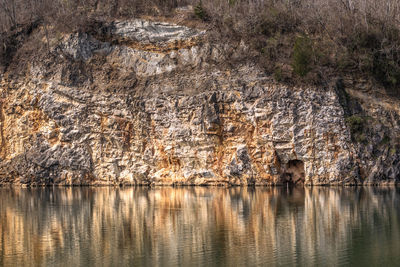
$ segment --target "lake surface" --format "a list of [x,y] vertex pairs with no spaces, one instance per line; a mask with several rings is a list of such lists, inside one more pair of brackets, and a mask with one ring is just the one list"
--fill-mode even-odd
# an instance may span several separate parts
[[282,188],[216,188],[198,187],[176,188],[167,187],[155,188],[87,188],[0,188],[0,266],[224,266],[282,266],[293,265],[310,266],[314,265],[325,266],[347,265],[356,266],[395,266],[400,264],[400,188]]

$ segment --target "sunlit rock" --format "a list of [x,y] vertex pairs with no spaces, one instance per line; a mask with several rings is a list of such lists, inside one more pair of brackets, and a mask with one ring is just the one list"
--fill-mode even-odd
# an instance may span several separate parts
[[399,104],[386,105],[372,101],[361,102],[373,119],[385,118],[376,127],[376,140],[365,137],[371,146],[353,140],[337,88],[292,87],[276,83],[255,65],[245,61],[234,66],[223,64],[232,48],[238,54],[248,48],[243,41],[236,45],[207,43],[206,32],[177,25],[136,20],[101,24],[97,32],[65,35],[51,49],[52,64],[47,67],[43,61],[32,62],[27,77],[14,77],[11,82],[5,74],[1,84],[3,99],[1,107],[1,149],[0,182],[31,185],[56,184],[141,184],[262,185],[272,185],[290,182],[304,184],[360,184],[364,182],[375,183],[383,180],[393,183],[400,179],[400,151],[394,146],[386,148],[381,144],[384,137],[391,145],[399,135]]

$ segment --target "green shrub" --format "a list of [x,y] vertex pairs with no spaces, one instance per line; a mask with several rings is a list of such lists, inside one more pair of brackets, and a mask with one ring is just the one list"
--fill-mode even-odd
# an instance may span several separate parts
[[207,16],[207,14],[202,4],[202,1],[200,1],[194,8],[194,13],[196,17],[202,20],[206,20]]
[[353,115],[347,118],[346,117],[346,122],[350,129],[351,133],[352,140],[357,142],[360,143],[364,143],[368,140],[367,139],[364,133],[365,129],[366,122],[366,118],[358,116],[359,115]]
[[237,2],[237,0],[228,0],[228,4],[231,6],[235,5]]
[[281,68],[280,67],[276,67],[274,73],[274,78],[277,82],[281,82],[283,79],[283,72]]
[[311,40],[307,37],[305,36],[301,36],[296,38],[295,43],[293,49],[293,58],[292,65],[294,73],[295,73],[300,76],[303,77],[311,70],[313,53],[313,49]]
[[383,145],[385,145],[389,144],[391,140],[389,136],[385,135],[381,141],[380,143]]
[[361,131],[363,130],[364,124],[365,119],[357,115],[353,115],[347,118],[346,117],[346,121],[352,132]]

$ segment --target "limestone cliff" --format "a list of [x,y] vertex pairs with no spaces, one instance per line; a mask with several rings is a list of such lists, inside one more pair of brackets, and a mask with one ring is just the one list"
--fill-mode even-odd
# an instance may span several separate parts
[[80,33],[65,35],[50,44],[50,54],[47,58],[31,62],[27,75],[22,77],[10,76],[7,70],[1,77],[1,148],[0,183],[5,184],[26,184],[30,185],[59,184],[63,185],[82,184],[104,185],[113,184],[191,184],[273,185],[288,182],[318,185],[324,184],[394,183],[400,180],[400,103],[397,99],[371,95],[345,81],[323,88],[299,88],[276,83],[256,66],[248,62],[225,64],[228,58],[237,58],[248,49],[243,41],[239,45],[211,43],[205,40],[206,32],[172,24],[134,20],[108,23],[103,23],[95,33]]

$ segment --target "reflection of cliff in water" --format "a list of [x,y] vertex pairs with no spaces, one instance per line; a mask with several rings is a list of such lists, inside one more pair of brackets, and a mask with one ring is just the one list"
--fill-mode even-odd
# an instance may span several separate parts
[[101,188],[14,189],[0,188],[0,265],[10,266],[35,264],[44,265],[63,263],[67,265],[111,265],[130,264],[156,266],[161,265],[219,264],[236,265],[275,264],[312,264],[337,265],[341,263],[354,263],[383,264],[382,259],[391,262],[389,255],[396,255],[400,248],[400,189],[355,188],[192,188],[129,188],[125,189]]

